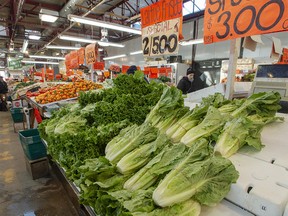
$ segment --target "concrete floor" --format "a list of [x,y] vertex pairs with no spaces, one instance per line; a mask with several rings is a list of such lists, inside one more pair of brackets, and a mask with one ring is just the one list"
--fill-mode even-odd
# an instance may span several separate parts
[[[34,216],[32,215],[40,216],[74,216],[79,215],[78,213],[72,204],[68,196],[61,183],[51,169],[48,177],[32,180],[32,178],[26,169],[25,160],[25,156],[18,137],[18,133],[14,133],[13,128],[13,123],[9,112],[0,112],[0,216]],[[17,124],[17,129],[22,129],[22,124]]]

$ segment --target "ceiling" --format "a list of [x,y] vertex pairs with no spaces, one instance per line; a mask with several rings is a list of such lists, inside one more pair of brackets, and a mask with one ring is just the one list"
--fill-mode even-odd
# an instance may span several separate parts
[[[63,33],[79,37],[88,37],[95,39],[101,39],[101,29],[98,27],[93,27],[86,25],[74,23],[70,22],[67,18],[68,13],[106,21],[118,23],[118,24],[130,26],[140,21],[140,8],[142,8],[157,2],[157,0],[56,0],[0,0],[0,50],[3,52],[8,52],[9,45],[13,41],[15,52],[19,51],[22,47],[24,39],[28,39],[27,31],[39,31],[41,34],[41,40],[29,40],[28,51],[34,53],[45,49],[45,45],[75,45],[75,42],[71,42],[60,40],[57,36]],[[39,17],[40,8],[59,12],[59,19],[54,23],[42,22]],[[112,42],[117,42],[125,40],[134,36],[130,34],[112,30],[109,30],[108,35],[108,39]],[[194,5],[196,0],[188,1],[184,0],[183,3],[192,2]]]

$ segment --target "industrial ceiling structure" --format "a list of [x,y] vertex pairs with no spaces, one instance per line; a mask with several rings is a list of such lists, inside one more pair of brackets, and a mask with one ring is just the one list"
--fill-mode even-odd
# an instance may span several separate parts
[[[0,0],[0,53],[17,53],[27,49],[31,53],[37,53],[41,51],[47,51],[47,45],[78,46],[84,46],[86,42],[80,43],[77,39],[73,41],[63,40],[59,38],[62,35],[95,40],[101,40],[104,36],[109,42],[116,43],[120,43],[138,35],[125,31],[113,29],[109,29],[103,30],[103,26],[96,26],[80,23],[72,20],[70,16],[83,17],[93,21],[98,20],[104,22],[116,24],[130,28],[141,29],[140,9],[158,1],[156,0]],[[190,19],[204,15],[205,1],[201,0],[183,0],[183,9],[184,21]]]

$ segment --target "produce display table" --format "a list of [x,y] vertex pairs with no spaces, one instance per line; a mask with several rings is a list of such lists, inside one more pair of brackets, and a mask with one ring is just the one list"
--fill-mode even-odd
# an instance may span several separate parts
[[[79,199],[80,194],[80,190],[74,183],[67,179],[65,169],[61,167],[58,163],[53,161],[50,155],[48,155],[48,159],[52,170],[53,170],[57,177],[61,182],[69,197],[73,205],[79,213],[79,215],[85,216],[83,215],[90,216],[96,216],[95,212],[94,211],[91,207],[80,204]],[[44,144],[47,148],[48,144],[44,139],[43,141]]]
[[[49,110],[48,110],[50,106],[59,106],[64,103],[73,103],[77,101],[77,97],[67,99],[53,102],[51,103],[44,104],[40,104],[35,101],[35,97],[28,97],[25,95],[26,96],[22,96],[21,99],[26,101],[29,105],[30,107],[35,108],[39,110],[41,116],[44,117],[46,112],[49,112]],[[49,116],[49,114],[46,114],[46,116]]]

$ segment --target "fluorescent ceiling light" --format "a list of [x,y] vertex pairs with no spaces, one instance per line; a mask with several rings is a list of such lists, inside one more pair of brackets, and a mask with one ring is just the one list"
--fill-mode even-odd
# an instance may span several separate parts
[[143,51],[141,50],[133,52],[130,53],[130,55],[132,55],[143,54]]
[[87,38],[82,38],[66,35],[60,35],[59,38],[63,40],[73,41],[87,43],[95,43],[98,41],[96,40],[95,40]]
[[113,23],[105,22],[106,21],[97,20],[89,18],[77,16],[75,15],[69,14],[68,17],[69,20],[71,21],[80,23],[89,25],[96,26],[104,28],[108,28],[109,29],[121,31],[141,35],[141,30],[139,30],[125,26]]
[[30,58],[34,58],[49,59],[64,60],[66,59],[63,57],[48,56],[36,55],[29,55]]
[[185,46],[197,44],[203,44],[204,43],[204,39],[202,38],[198,39],[196,39],[185,41],[180,41],[179,44],[183,46]]
[[97,43],[101,46],[110,46],[122,48],[125,47],[125,46],[126,45],[117,43],[109,42],[104,42],[100,41]]
[[97,43],[101,46],[111,46],[118,47],[122,48],[126,46],[123,44],[114,43],[110,42],[103,42],[99,40],[97,40],[86,38],[82,38],[66,35],[60,35],[59,38],[63,40],[74,41],[88,43]]
[[78,50],[82,47],[67,46],[63,46],[51,45],[47,45],[46,48],[49,49],[56,49],[71,50]]
[[103,60],[107,60],[119,58],[124,57],[127,55],[125,54],[121,54],[123,55],[112,56],[108,57],[104,57]]
[[20,62],[24,63],[37,64],[48,64],[55,65],[59,65],[59,63],[57,62],[51,62],[39,61],[27,60],[23,60]]
[[40,40],[41,36],[37,35],[29,35],[28,38],[32,40]]
[[29,41],[28,40],[24,40],[23,43],[21,51],[23,53],[25,53],[27,49]]
[[39,17],[42,21],[54,23],[58,18],[59,14],[59,12],[45,9],[41,9],[39,15]]

